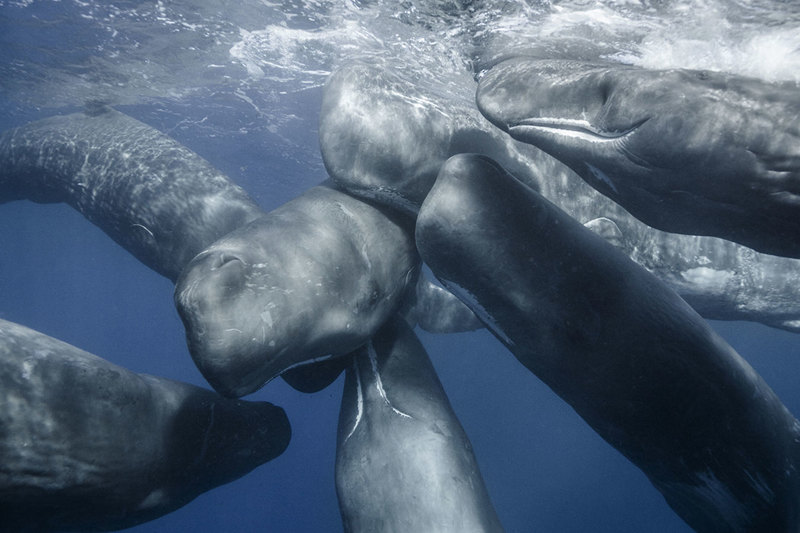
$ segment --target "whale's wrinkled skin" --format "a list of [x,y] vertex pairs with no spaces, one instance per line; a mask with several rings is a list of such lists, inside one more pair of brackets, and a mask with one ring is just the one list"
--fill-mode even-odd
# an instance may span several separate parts
[[573,407],[600,435],[641,469],[679,515],[696,531],[795,531],[798,527],[798,495],[797,462],[800,449],[800,425],[756,372],[673,291],[613,247],[488,159],[477,155],[461,155],[448,160],[419,213],[415,237],[423,259],[439,279],[466,302],[517,358]]
[[0,320],[0,531],[102,531],[126,528],[176,510],[207,490],[233,480],[281,454],[290,442],[291,430],[283,409],[266,402],[248,402],[225,399],[210,391],[184,383],[146,375],[137,374],[60,341],[14,323]]
[[502,528],[485,487],[468,439],[456,417],[424,349],[407,324],[396,317],[387,323],[368,344],[355,352],[347,372],[338,428],[336,467],[336,485],[345,532],[357,533],[402,531],[471,532],[500,532]]
[[[108,107],[97,107],[88,112],[48,118],[0,134],[0,202],[25,199],[41,202],[65,202],[80,212],[146,265],[174,282],[192,258],[225,236],[266,215],[245,192],[199,156],[153,128]],[[206,355],[202,339],[209,339],[223,328],[251,345],[256,337],[274,345],[264,347],[265,356],[294,349],[306,326],[315,343],[324,330],[338,339],[358,337],[364,343],[404,295],[395,283],[379,281],[374,292],[366,279],[352,298],[348,296],[326,313],[309,314],[286,330],[267,338],[262,319],[273,316],[276,329],[292,320],[280,314],[298,313],[298,305],[281,306],[286,297],[268,301],[236,297],[253,293],[228,290],[216,315],[220,324],[208,324],[211,315],[191,317],[185,305],[182,312],[185,323],[202,331],[186,331],[192,347]],[[317,223],[308,220],[306,241],[326,238],[331,227],[335,227],[345,248],[334,253],[335,244],[329,244],[330,257],[315,257],[320,278],[329,286],[348,277],[339,261],[350,253],[365,267],[371,262],[388,267],[382,258],[363,255],[381,251],[376,234],[362,242],[362,227],[356,222],[361,213],[370,213],[363,221],[378,231],[388,227],[387,240],[398,239],[396,216],[382,211],[329,189],[318,189],[313,208],[318,209]],[[270,251],[274,243],[252,243],[249,239],[259,239],[262,232],[254,227],[271,227],[286,214],[269,217],[272,222],[254,223],[223,243],[227,257],[246,256],[251,260],[234,283],[260,283],[259,279],[276,281],[286,272],[297,274],[305,265],[279,262]],[[462,330],[477,327],[474,316],[458,299],[436,290],[409,292],[410,300],[406,305],[422,328]],[[329,364],[326,368],[295,368],[286,380],[302,391],[316,391],[336,379],[344,365]],[[396,267],[406,270],[413,256],[408,236],[395,252],[403,257]],[[205,272],[194,263],[192,274],[200,280],[217,270],[212,260],[203,262],[211,271]],[[291,356],[292,364],[306,361],[302,352]],[[233,284],[232,268],[226,268],[226,283]],[[214,366],[200,355],[207,373]],[[184,284],[203,285],[184,275]],[[364,320],[373,308],[380,312],[376,317]],[[264,231],[273,240],[282,238],[276,232]],[[212,383],[222,385],[226,379],[212,377]],[[283,370],[274,364],[269,375]],[[324,299],[312,304],[321,310]],[[356,307],[340,313],[348,303]],[[300,256],[283,256],[293,262]],[[359,343],[348,343],[346,352]],[[314,317],[328,322],[315,324]],[[285,250],[296,243],[284,243]],[[242,250],[231,247],[236,241]]]
[[391,65],[378,66],[354,62],[342,67],[331,75],[324,88],[319,131],[321,153],[327,171],[336,183],[352,194],[372,199],[414,214],[433,184],[440,167],[448,157],[461,152],[480,152],[502,161],[521,176],[529,173],[511,146],[480,114],[469,108],[460,109],[459,115],[449,112],[413,84],[392,72]]
[[188,261],[218,238],[264,214],[245,192],[198,155],[153,128],[110,108],[102,108],[93,113],[78,113],[44,119],[3,133],[0,139],[0,202],[24,199],[40,202],[65,202],[77,210],[147,266],[174,281]]
[[575,61],[515,58],[493,67],[481,80],[477,94],[477,105],[487,118],[519,140],[537,146],[568,165],[594,187],[650,226],[666,231],[696,235],[710,235],[738,242],[761,252],[800,258],[800,93],[794,84],[775,84],[729,74],[687,70],[649,70],[621,65],[584,63]]
[[432,186],[439,168],[451,154],[465,152],[481,153],[495,159],[527,185],[538,191],[573,217],[595,229],[616,228],[603,232],[635,261],[669,284],[704,317],[722,320],[749,320],[792,331],[800,331],[800,261],[756,252],[749,248],[718,238],[668,233],[653,229],[633,217],[617,204],[593,189],[564,165],[531,146],[498,137],[497,128],[472,116],[470,107],[464,107],[462,116],[453,117],[442,112],[446,107],[408,82],[384,69],[353,62],[333,74],[325,87],[320,122],[320,146],[327,169],[335,181],[351,193],[374,198],[384,204],[416,212],[420,201]]
[[266,215],[220,239],[188,264],[176,285],[175,302],[186,328],[189,348],[195,363],[212,386],[224,395],[239,396],[252,392],[282,372],[299,364],[334,355],[344,355],[366,342],[389,316],[398,310],[407,289],[414,289],[419,270],[419,259],[414,245],[412,221],[401,215],[393,215],[326,185],[320,185]]

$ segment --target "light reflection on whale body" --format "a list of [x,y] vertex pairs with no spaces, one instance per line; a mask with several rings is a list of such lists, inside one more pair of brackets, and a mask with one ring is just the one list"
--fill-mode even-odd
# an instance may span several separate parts
[[[431,180],[446,157],[462,151],[480,151],[481,141],[491,141],[491,155],[524,181],[669,284],[706,317],[753,320],[792,331],[799,330],[796,264],[713,239],[687,236],[678,246],[672,236],[649,229],[586,185],[563,165],[491,127],[473,108],[474,76],[501,58],[523,53],[591,62],[619,60],[654,69],[681,68],[721,70],[768,80],[798,80],[797,6],[765,0],[669,0],[665,2],[481,2],[273,2],[230,4],[225,8],[193,1],[131,4],[7,2],[1,22],[8,30],[0,63],[8,106],[0,107],[5,129],[58,112],[72,113],[90,98],[126,106],[125,111],[206,156],[270,209],[324,180],[315,125],[323,83],[331,72],[366,63],[364,81],[376,81],[371,114],[404,91],[427,114],[429,104],[470,133],[461,145],[427,134],[422,120],[417,131],[419,155],[444,147],[426,174]],[[678,530],[682,526],[638,472],[608,448],[534,378],[517,367],[487,334],[442,337],[421,334],[473,443],[502,520],[513,530],[573,531]],[[93,339],[114,336],[114,349],[92,351],[110,353],[140,342],[147,345],[132,361],[169,376],[184,363],[190,379],[200,380],[188,357],[172,358],[174,351],[185,352],[182,337],[168,350],[163,339],[182,330],[173,309],[155,305],[170,293],[163,279],[120,262],[104,263],[107,241],[97,240],[97,248],[48,242],[48,223],[63,226],[51,231],[66,242],[74,226],[85,244],[94,228],[77,225],[58,205],[37,210],[19,203],[0,209],[9,230],[0,234],[9,253],[0,253],[4,316],[29,325],[52,315],[51,327],[76,335],[69,342],[86,347]],[[214,491],[186,510],[137,529],[144,531],[172,530],[194,522],[206,530],[248,530],[268,525],[277,530],[329,530],[340,527],[332,485],[318,482],[333,471],[330,401],[341,382],[324,393],[281,400],[299,431],[288,452],[230,490]],[[792,336],[751,325],[717,325],[739,341],[754,331],[752,357],[787,404],[797,406],[791,375],[786,345],[760,357],[766,343]],[[124,230],[145,239],[158,235],[155,225],[133,220]],[[357,132],[342,145],[369,155],[370,137]],[[699,477],[709,496],[723,497],[713,477]],[[383,92],[382,71],[399,81],[399,91]],[[592,126],[576,122],[568,125],[575,135],[592,136]],[[287,390],[279,380],[259,394],[280,397]],[[518,428],[534,427],[536,436],[519,443]],[[402,121],[390,124],[388,139],[400,139]],[[614,177],[595,166],[597,179],[614,184]],[[294,382],[321,388],[329,376],[323,378]]]
[[800,258],[800,123],[800,94],[793,83],[776,84],[728,74],[690,70],[648,70],[622,65],[514,58],[495,66],[481,79],[476,103],[487,118],[518,140],[535,145],[568,165],[599,191],[608,196],[645,223],[662,230],[695,235],[711,235],[739,242],[764,253]]

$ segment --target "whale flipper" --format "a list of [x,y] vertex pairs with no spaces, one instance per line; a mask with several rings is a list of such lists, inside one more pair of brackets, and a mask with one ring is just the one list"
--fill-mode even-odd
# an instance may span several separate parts
[[347,371],[337,434],[336,487],[345,531],[355,533],[381,531],[500,532],[502,527],[491,503],[468,439],[454,413],[424,348],[404,320],[395,317],[386,324],[367,345],[357,350]]

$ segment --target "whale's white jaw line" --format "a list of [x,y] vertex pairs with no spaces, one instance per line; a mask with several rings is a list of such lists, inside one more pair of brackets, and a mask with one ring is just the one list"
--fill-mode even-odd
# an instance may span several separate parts
[[625,130],[611,131],[602,130],[594,126],[588,121],[580,119],[573,119],[542,117],[536,118],[524,119],[508,126],[508,133],[517,138],[538,137],[544,134],[568,139],[572,139],[590,143],[606,143],[620,141],[634,132],[650,118],[645,118]]

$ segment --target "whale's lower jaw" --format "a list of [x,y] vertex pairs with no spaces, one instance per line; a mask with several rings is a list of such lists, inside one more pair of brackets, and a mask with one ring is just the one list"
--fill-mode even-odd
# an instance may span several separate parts
[[513,137],[523,140],[545,136],[579,140],[584,142],[595,143],[605,143],[618,141],[630,135],[649,119],[643,119],[625,130],[608,131],[597,128],[586,120],[543,117],[545,118],[537,118],[525,119],[508,126],[508,131]]

